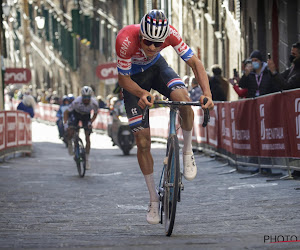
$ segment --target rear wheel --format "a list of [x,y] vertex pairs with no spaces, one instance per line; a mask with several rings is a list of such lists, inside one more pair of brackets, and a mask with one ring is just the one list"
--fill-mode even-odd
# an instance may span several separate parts
[[174,225],[179,188],[180,169],[179,162],[179,151],[178,140],[176,135],[172,135],[168,141],[168,163],[165,169],[164,176],[164,182],[163,186],[164,190],[163,203],[163,208],[165,228],[165,232],[166,236],[170,236],[172,233]]
[[75,154],[77,167],[78,173],[80,177],[84,177],[86,169],[86,161],[85,148],[81,139],[79,137],[78,144],[74,146],[76,147]]

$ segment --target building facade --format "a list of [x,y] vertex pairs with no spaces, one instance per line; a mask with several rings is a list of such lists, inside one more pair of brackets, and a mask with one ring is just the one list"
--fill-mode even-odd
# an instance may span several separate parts
[[[116,62],[115,45],[115,39],[119,30],[126,25],[140,22],[143,15],[152,9],[162,9],[168,17],[170,22],[179,32],[185,41],[202,61],[209,74],[212,65],[216,64],[220,65],[226,78],[231,78],[235,68],[242,75],[242,61],[249,57],[252,50],[259,49],[265,58],[269,51],[281,71],[288,66],[288,58],[290,50],[292,44],[300,40],[300,0],[256,0],[252,1],[242,0],[76,0],[72,1],[64,0],[4,0],[3,4],[9,5],[10,9],[9,15],[2,20],[3,31],[1,53],[4,57],[4,67],[19,67],[30,68],[32,75],[31,84],[34,95],[39,90],[46,90],[50,88],[58,92],[60,96],[70,93],[78,95],[81,87],[86,84],[93,87],[96,95],[106,96],[111,93],[117,81],[115,76],[110,79],[100,79],[96,73],[99,65]],[[167,48],[162,53],[168,62],[181,77],[192,74],[191,70],[177,55],[172,48]],[[45,20],[42,28],[38,27],[39,16]],[[231,91],[231,100],[237,99],[236,95]]]

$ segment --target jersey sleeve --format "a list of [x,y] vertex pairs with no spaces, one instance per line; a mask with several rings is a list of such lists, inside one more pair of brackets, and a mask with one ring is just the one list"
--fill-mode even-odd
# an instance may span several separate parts
[[179,56],[185,61],[188,61],[194,54],[190,47],[182,40],[182,38],[178,32],[174,27],[170,25],[170,34],[168,38],[170,40],[170,44],[174,49]]
[[129,33],[126,28],[123,28],[119,33],[117,36],[116,41],[117,66],[118,72],[118,73],[122,75],[130,75],[132,65],[131,60],[131,50],[132,44],[133,42]]

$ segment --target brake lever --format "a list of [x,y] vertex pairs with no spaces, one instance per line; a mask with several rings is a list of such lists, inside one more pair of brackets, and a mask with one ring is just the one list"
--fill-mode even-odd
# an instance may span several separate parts
[[[205,109],[204,110],[204,120],[202,126],[202,127],[206,127],[208,122],[210,121],[210,116],[209,109],[207,108]],[[203,101],[204,106],[207,102],[209,100],[205,97],[203,100]]]

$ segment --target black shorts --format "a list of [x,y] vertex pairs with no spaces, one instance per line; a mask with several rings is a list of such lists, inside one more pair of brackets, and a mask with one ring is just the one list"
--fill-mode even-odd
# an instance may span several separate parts
[[[170,99],[171,92],[177,89],[186,89],[185,85],[176,72],[170,67],[162,56],[156,61],[156,63],[143,72],[136,74],[131,76],[131,79],[137,83],[140,87],[148,91],[152,89],[156,90],[161,94]],[[124,89],[123,88],[123,93],[125,105],[127,116],[129,120],[129,125],[133,133],[149,127],[149,117],[148,113],[144,123],[142,120],[142,109],[138,105],[139,98],[133,95]]]
[[89,123],[91,119],[90,114],[81,114],[73,110],[73,111],[69,113],[69,117],[68,122],[69,127],[71,127],[76,128],[78,125],[80,120],[82,122],[82,126],[86,132],[87,131],[91,132],[93,131],[89,128],[88,127],[88,123]]

